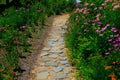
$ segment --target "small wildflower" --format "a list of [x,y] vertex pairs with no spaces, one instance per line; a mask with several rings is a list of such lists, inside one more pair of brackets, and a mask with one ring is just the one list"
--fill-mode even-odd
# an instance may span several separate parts
[[83,12],[83,8],[81,9],[78,10],[79,13]]
[[116,27],[112,27],[111,31],[116,32],[118,31]]
[[102,25],[102,22],[99,21],[98,23],[97,21],[98,25]]
[[117,43],[116,43],[112,46],[117,47],[120,45]]
[[112,8],[115,10],[120,9],[120,6],[118,5],[116,5]]
[[84,14],[88,14],[90,12],[88,10],[84,10],[83,13]]
[[94,6],[94,3],[91,3],[90,6]]
[[96,30],[97,34],[98,33],[102,32],[100,30]]
[[103,3],[102,6],[104,7],[108,4],[105,3]]
[[97,8],[98,7],[94,8],[94,11],[98,10],[97,9]]
[[110,53],[109,52],[105,52],[105,55],[109,55]]
[[89,30],[88,29],[84,29],[84,32],[88,32]]
[[107,29],[107,26],[103,27],[101,31],[103,31]]
[[90,4],[86,3],[85,2],[84,7],[86,7]]
[[106,24],[107,27],[111,26],[109,25],[111,24]]
[[75,11],[75,12],[79,12],[79,8],[78,7]]
[[112,42],[112,39],[108,39],[108,42]]
[[120,35],[118,38],[118,41],[120,41]]
[[118,37],[119,35],[120,34],[115,34],[114,37]]
[[96,17],[100,17],[101,15],[102,14],[97,14]]

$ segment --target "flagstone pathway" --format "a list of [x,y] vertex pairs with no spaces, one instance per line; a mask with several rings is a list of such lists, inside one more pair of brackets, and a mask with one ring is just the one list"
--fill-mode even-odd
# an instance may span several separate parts
[[67,14],[63,14],[65,15],[62,15],[55,17],[49,33],[48,36],[45,41],[44,44],[43,48],[40,53],[37,57],[36,64],[34,67],[34,68],[31,72],[32,75],[30,79],[28,80],[75,80],[74,78],[74,74],[75,70],[74,68],[69,61],[66,53],[65,43],[64,38],[64,34],[66,30],[65,30],[67,27],[67,21],[69,17],[69,15]]

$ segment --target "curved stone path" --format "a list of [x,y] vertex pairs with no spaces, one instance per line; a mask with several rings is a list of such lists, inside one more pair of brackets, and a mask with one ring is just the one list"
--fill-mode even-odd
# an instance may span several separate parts
[[74,66],[73,68],[68,60],[66,53],[65,43],[64,38],[65,28],[67,28],[66,24],[69,17],[68,13],[63,15],[55,17],[49,33],[48,36],[45,41],[44,44],[43,48],[38,56],[38,57],[36,61],[37,64],[36,64],[34,68],[31,72],[34,76],[28,80],[75,80],[74,77],[74,70],[75,72]]

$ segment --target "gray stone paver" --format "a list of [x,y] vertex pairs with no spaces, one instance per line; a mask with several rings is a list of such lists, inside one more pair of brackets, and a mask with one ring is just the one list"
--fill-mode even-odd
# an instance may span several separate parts
[[[64,36],[63,36],[65,32],[65,29],[62,29],[68,27],[66,26],[66,22],[69,16],[67,14],[65,17],[63,16],[57,18],[59,19],[55,18],[56,19],[53,23],[53,25],[48,37],[45,42],[44,45],[43,49],[41,51],[40,56],[38,56],[38,60],[37,63],[39,64],[38,69],[36,68],[35,70],[37,71],[32,71],[37,73],[35,73],[35,78],[31,79],[32,80],[75,80],[74,78],[74,74],[72,73],[75,73],[71,71],[73,71],[73,68],[67,58],[66,53],[64,49],[65,49],[65,45]],[[42,69],[41,67],[42,65]]]
[[48,72],[42,72],[38,74],[37,75],[37,80],[47,79],[47,78],[49,74]]
[[53,77],[56,79],[63,79],[68,75],[65,73],[61,73],[56,75]]

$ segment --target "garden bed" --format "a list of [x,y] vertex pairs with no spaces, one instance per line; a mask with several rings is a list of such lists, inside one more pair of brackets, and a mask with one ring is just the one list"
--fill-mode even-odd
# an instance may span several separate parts
[[22,0],[20,0],[21,5],[20,6],[16,6],[16,5],[9,8],[2,12],[0,16],[0,80],[14,80],[16,75],[17,75],[26,70],[21,69],[21,68],[19,65],[19,59],[24,58],[24,59],[28,56],[26,55],[30,55],[30,48],[31,44],[27,42],[29,38],[33,38],[32,33],[36,33],[37,32],[39,28],[40,33],[42,31],[43,27],[46,23],[46,19],[49,18],[47,17],[56,14],[60,14],[63,12],[71,11],[73,6],[74,0],[67,1],[63,0],[64,1],[52,0],[40,0],[40,2],[37,0],[36,1],[32,0],[26,4],[26,1]]
[[68,49],[69,47],[70,52],[69,57],[70,55],[71,60],[76,67],[77,69],[77,80],[119,80],[120,78],[120,26],[120,5],[119,7],[120,3],[119,0],[81,0],[81,1],[80,5],[78,2],[76,10],[72,14],[69,20],[69,25],[68,32],[66,35],[66,42]]

